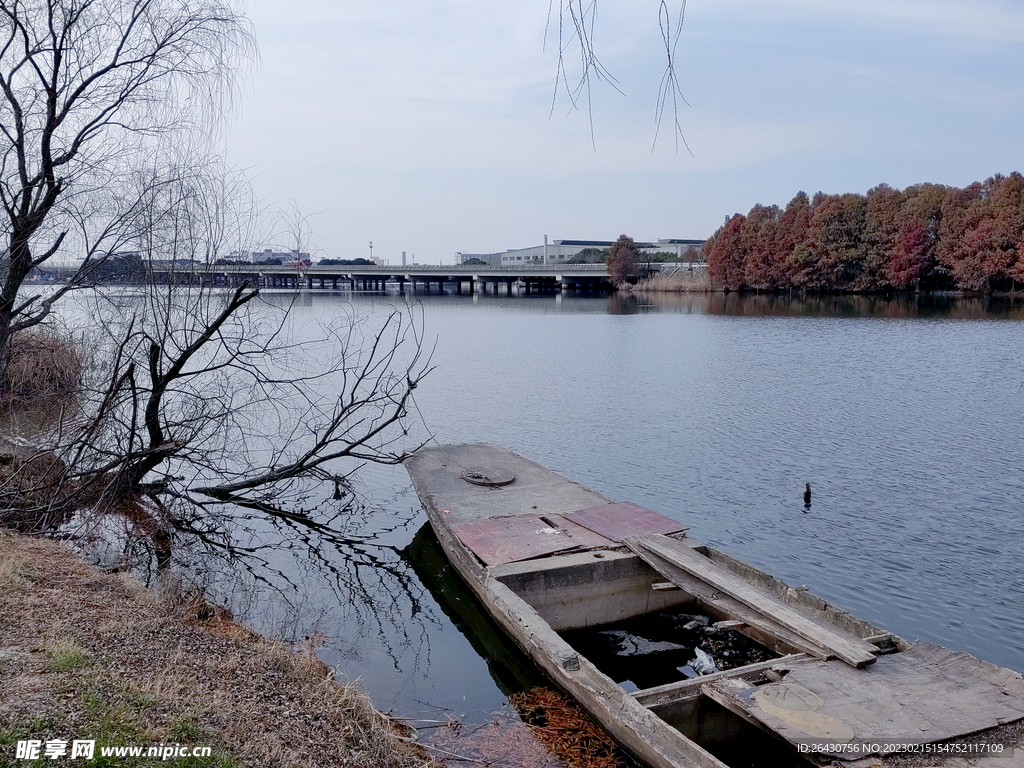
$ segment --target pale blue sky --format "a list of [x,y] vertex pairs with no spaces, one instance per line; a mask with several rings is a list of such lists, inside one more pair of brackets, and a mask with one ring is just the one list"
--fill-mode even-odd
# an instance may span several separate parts
[[375,255],[398,260],[403,249],[420,262],[451,262],[455,251],[488,252],[538,244],[546,233],[552,239],[611,239],[624,232],[638,239],[665,237],[706,238],[730,215],[760,203],[784,205],[798,191],[863,192],[881,181],[900,188],[923,181],[959,185],[1024,168],[1024,4],[1007,2],[836,0],[690,0],[677,53],[680,81],[687,101],[679,117],[693,155],[675,150],[668,130],[651,153],[656,95],[663,69],[656,0],[601,0],[595,35],[598,52],[626,95],[595,83],[593,115],[596,151],[585,111],[572,113],[564,97],[548,119],[556,64],[550,30],[547,51],[542,50],[548,4],[542,0],[511,3],[492,0],[289,0],[253,0],[249,7],[262,59],[246,86],[228,137],[232,159],[251,170],[260,196],[282,204],[293,198],[304,212],[325,211],[312,219],[323,254],[338,258],[366,256],[372,238]]

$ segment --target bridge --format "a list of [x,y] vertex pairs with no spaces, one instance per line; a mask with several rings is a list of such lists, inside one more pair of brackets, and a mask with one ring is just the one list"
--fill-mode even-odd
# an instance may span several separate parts
[[389,283],[397,285],[399,291],[404,293],[408,289],[415,293],[420,285],[427,294],[435,283],[441,293],[445,284],[454,284],[456,293],[462,293],[464,285],[468,284],[468,293],[478,291],[499,293],[499,286],[504,285],[507,295],[512,295],[514,286],[519,285],[525,293],[548,293],[563,290],[591,290],[611,287],[606,267],[602,264],[518,265],[503,266],[475,265],[352,266],[346,265],[329,265],[293,266],[262,264],[209,265],[152,267],[154,279],[166,281],[236,286],[248,280],[262,287],[273,288],[339,289],[383,291]]

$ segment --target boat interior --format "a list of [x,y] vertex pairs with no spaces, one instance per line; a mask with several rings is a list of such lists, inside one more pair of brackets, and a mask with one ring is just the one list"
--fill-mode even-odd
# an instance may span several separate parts
[[[640,703],[682,734],[728,763],[730,751],[741,741],[747,754],[753,740],[766,742],[760,746],[767,765],[773,762],[768,752],[775,751],[778,765],[792,764],[798,757],[790,748],[707,694],[708,683],[733,678],[755,687],[783,679],[790,663],[808,658],[812,644],[772,623],[741,603],[722,598],[706,600],[680,588],[633,552],[590,550],[492,566],[488,572],[533,609],[574,650],[584,656]],[[869,639],[879,652],[897,652],[905,641],[863,622],[802,590],[793,590],[780,581],[729,556],[679,535],[676,541],[777,598],[798,604],[819,622]],[[690,664],[698,646],[710,653],[716,668],[697,671]],[[732,659],[716,655],[713,648],[731,647],[743,646]],[[828,653],[814,647],[821,658]]]

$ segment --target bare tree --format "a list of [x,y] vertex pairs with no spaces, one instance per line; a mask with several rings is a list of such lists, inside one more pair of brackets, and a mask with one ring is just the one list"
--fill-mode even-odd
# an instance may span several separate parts
[[147,192],[135,209],[133,250],[142,256],[154,281],[145,285],[112,284],[66,302],[61,312],[68,323],[77,315],[93,355],[77,403],[60,416],[49,434],[37,437],[40,454],[22,463],[24,476],[0,485],[0,519],[35,522],[37,527],[114,512],[134,525],[166,564],[175,531],[221,543],[232,515],[243,507],[315,532],[331,528],[332,518],[302,508],[302,500],[318,493],[342,497],[349,493],[349,476],[360,462],[397,463],[420,444],[409,432],[413,391],[431,367],[422,345],[422,325],[410,307],[372,316],[349,309],[315,320],[295,317],[296,294],[263,295],[249,279],[234,287],[216,286],[209,268],[226,249],[263,237],[248,226],[259,218],[245,209],[254,205],[229,178],[176,167],[139,176],[138,184]]
[[[351,466],[341,460],[399,463],[409,449],[404,425],[413,391],[430,366],[422,353],[421,327],[403,310],[374,318],[350,310],[310,326],[295,327],[290,316],[294,295],[275,303],[262,297],[258,288],[248,281],[228,291],[211,285],[206,269],[223,247],[222,206],[212,202],[208,187],[176,172],[171,183],[146,183],[154,191],[136,247],[152,265],[162,265],[166,283],[120,294],[98,293],[93,317],[101,321],[101,336],[94,342],[106,355],[78,424],[61,428],[68,444],[63,453],[74,485],[105,508],[149,495],[157,503],[173,498],[198,506],[213,501],[280,506],[282,494],[299,482],[343,483]],[[173,266],[184,261],[193,265],[186,270]]]
[[[595,81],[606,83],[617,92],[622,94],[618,81],[601,61],[597,53],[596,31],[598,15],[598,0],[560,0],[556,11],[553,0],[549,0],[547,23],[544,36],[545,48],[554,17],[557,40],[557,61],[551,108],[552,115],[560,93],[563,89],[573,110],[585,104],[590,124],[592,144],[596,147],[592,107],[592,87]],[[662,49],[666,58],[665,70],[660,83],[655,110],[655,129],[651,152],[655,148],[668,104],[672,105],[672,120],[675,148],[678,153],[680,142],[690,152],[684,137],[679,117],[680,104],[688,104],[683,96],[676,72],[677,48],[682,29],[687,0],[681,0],[678,11],[674,18],[668,0],[658,0],[658,18]]]
[[[123,225],[134,217],[139,201],[126,195],[122,181],[133,174],[141,157],[151,162],[183,135],[197,136],[214,128],[236,77],[255,50],[245,17],[225,0],[0,0],[0,203],[4,213],[0,247],[0,358],[4,359],[10,334],[45,320],[60,295],[87,282],[96,265],[130,238]],[[22,295],[29,271],[57,257],[80,261],[81,267],[54,295]]]

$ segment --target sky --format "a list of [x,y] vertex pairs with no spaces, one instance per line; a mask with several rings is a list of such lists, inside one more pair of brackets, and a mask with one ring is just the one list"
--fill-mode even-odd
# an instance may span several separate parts
[[[678,117],[688,149],[673,142],[670,106],[656,139],[656,109],[666,58],[659,27],[659,0],[600,0],[593,30],[594,50],[616,83],[592,82],[591,105],[574,109],[562,85],[554,101],[559,1],[538,0],[513,3],[491,0],[250,0],[247,10],[260,50],[258,63],[243,84],[226,138],[229,160],[248,170],[258,194],[268,205],[301,210],[315,233],[309,248],[321,258],[351,258],[373,256],[400,263],[402,250],[419,263],[452,263],[455,252],[488,253],[559,239],[612,240],[624,232],[638,240],[709,237],[732,213],[746,213],[755,203],[784,205],[798,192],[864,192],[881,182],[900,188],[924,181],[958,186],[1024,169],[1024,3],[980,0],[689,0],[677,46],[676,69],[683,98]],[[565,54],[571,84],[580,75],[572,45]],[[674,22],[680,6],[668,4]]]

